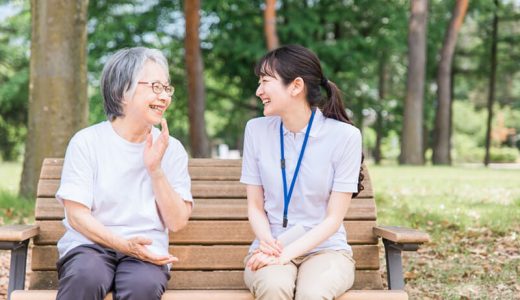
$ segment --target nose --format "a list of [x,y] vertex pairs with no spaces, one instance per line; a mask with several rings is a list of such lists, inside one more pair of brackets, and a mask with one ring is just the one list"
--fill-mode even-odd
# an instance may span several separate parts
[[158,93],[158,98],[163,102],[167,102],[172,99],[171,98],[171,97],[164,89],[159,95]]
[[263,90],[262,85],[259,85],[256,90],[255,96],[256,95],[257,97],[261,97],[262,93],[263,95]]

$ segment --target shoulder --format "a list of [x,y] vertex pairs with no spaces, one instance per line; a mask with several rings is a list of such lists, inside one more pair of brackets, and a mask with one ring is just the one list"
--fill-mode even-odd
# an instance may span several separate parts
[[108,121],[104,121],[87,127],[80,130],[74,134],[70,141],[70,144],[88,144],[92,142],[96,141],[101,133],[107,130],[107,126],[111,126],[110,125]]
[[339,140],[361,140],[361,134],[360,130],[356,127],[350,124],[343,122],[330,118],[325,118],[324,125],[326,132],[332,135]]
[[259,117],[249,120],[246,125],[246,131],[257,133],[261,132],[270,131],[280,125],[280,118],[278,117]]

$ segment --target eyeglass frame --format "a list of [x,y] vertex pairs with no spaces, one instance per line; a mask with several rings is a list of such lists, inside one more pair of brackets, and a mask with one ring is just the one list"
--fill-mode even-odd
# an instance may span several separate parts
[[[158,81],[150,82],[139,81],[136,83],[141,84],[146,84],[151,86],[152,87],[152,91],[156,94],[161,94],[162,92],[166,92],[166,94],[170,97],[172,97],[175,91],[175,87],[172,85],[165,85]],[[170,94],[167,90],[167,88],[171,89],[171,93]],[[157,93],[156,88],[158,88],[160,89]]]

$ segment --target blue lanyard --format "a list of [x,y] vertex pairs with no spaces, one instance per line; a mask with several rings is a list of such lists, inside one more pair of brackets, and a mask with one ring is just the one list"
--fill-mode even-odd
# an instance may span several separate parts
[[280,124],[280,136],[281,158],[281,167],[283,180],[284,196],[284,202],[283,223],[283,227],[287,227],[288,222],[288,218],[287,216],[288,212],[288,208],[291,198],[294,187],[301,163],[306,146],[316,110],[312,110],[312,113],[306,131],[305,136],[296,167],[291,184],[288,194],[287,192],[286,167],[285,161],[284,150],[283,125],[283,120]]

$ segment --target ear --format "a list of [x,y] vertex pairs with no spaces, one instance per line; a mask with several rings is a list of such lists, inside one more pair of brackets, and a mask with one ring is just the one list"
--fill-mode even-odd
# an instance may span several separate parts
[[291,90],[290,92],[293,97],[297,96],[302,93],[304,93],[305,88],[305,84],[303,79],[300,77],[296,77],[291,84]]

